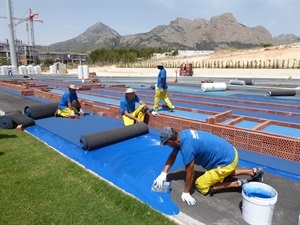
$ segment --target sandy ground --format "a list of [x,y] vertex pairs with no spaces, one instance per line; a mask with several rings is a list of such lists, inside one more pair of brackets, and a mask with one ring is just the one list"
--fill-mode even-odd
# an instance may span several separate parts
[[[194,69],[194,77],[197,77],[205,79],[212,77],[226,77],[230,79],[241,78],[271,78],[290,79],[288,78],[296,79],[300,79],[300,69]],[[156,77],[159,71],[155,68],[127,68],[105,67],[90,67],[89,70],[91,72],[96,72],[97,77],[123,76],[128,77],[142,76],[149,77]],[[171,78],[176,78],[176,69],[172,69],[166,68],[168,77]],[[78,74],[78,69],[69,70],[69,74]],[[177,69],[177,77],[178,75],[178,71]]]
[[[274,59],[279,60],[296,59],[299,63],[300,59],[300,43],[294,43],[296,44],[275,46],[266,48],[259,48],[247,50],[223,50],[217,51],[213,54],[208,56],[197,56],[169,58],[163,58],[159,61],[167,62],[178,61],[187,62],[185,61],[195,62],[203,60],[272,60]],[[286,79],[290,78],[295,79],[300,79],[300,69],[194,69],[194,76],[204,78],[214,77],[243,78],[275,78]],[[114,66],[98,67],[89,67],[89,72],[96,72],[96,75],[100,77],[119,76],[151,76],[156,77],[159,71],[155,68],[118,68]],[[178,76],[179,69],[170,68],[166,68],[168,77],[176,77],[176,73]],[[68,69],[68,74],[78,74],[78,69]]]

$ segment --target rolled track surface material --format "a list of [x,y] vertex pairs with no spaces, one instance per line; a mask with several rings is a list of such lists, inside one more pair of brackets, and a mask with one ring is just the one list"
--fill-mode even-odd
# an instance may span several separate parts
[[226,87],[226,83],[204,83],[202,84],[201,85],[201,90],[204,92],[222,91],[225,91],[227,86]]
[[146,134],[149,132],[149,128],[147,124],[143,123],[138,123],[136,124],[122,127],[109,130],[85,135],[82,135],[80,139],[80,145],[82,149],[87,150],[92,150],[96,149],[113,144],[133,138],[142,135]]
[[270,96],[294,96],[296,95],[296,91],[294,90],[271,90],[273,91],[268,91],[267,95]]
[[54,114],[56,111],[58,107],[58,103],[50,103],[44,104],[46,103],[42,103],[40,104],[36,104],[28,106],[25,106],[24,111],[24,115],[25,115],[33,119],[40,119],[49,117],[54,116]]
[[254,85],[255,80],[250,78],[239,78],[236,80],[243,80],[245,83],[245,85]]
[[244,80],[239,80],[235,79],[237,80],[230,80],[229,83],[233,85],[245,85],[246,84]]
[[35,125],[35,121],[32,119],[28,117],[23,115],[20,111],[13,111],[0,117],[0,128],[5,129],[15,129],[18,125],[22,125],[24,128]]

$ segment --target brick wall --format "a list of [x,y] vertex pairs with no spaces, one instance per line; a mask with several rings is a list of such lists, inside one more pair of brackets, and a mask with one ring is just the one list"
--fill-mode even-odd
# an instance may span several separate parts
[[[300,124],[289,123],[242,116],[233,115],[231,110],[221,113],[216,113],[199,110],[195,110],[200,113],[205,113],[211,116],[204,121],[183,118],[175,115],[164,115],[162,114],[156,117],[150,116],[148,126],[154,128],[161,129],[166,126],[170,126],[178,131],[186,129],[204,130],[217,135],[227,140],[236,147],[255,152],[293,161],[300,162],[300,139],[275,134],[271,134],[260,131],[271,124],[287,127],[297,128],[300,129]],[[28,85],[28,84],[15,81],[0,81],[0,87],[2,87],[17,91],[24,95],[33,95],[40,98],[46,99],[53,102],[58,102],[61,95],[52,93],[43,85]],[[91,111],[100,115],[121,119],[119,112],[119,106],[100,102],[82,99],[80,101],[84,110]],[[244,120],[255,121],[261,123],[252,129],[245,129],[233,126],[238,122],[240,122]],[[233,119],[226,124],[221,124],[219,123],[229,118]],[[289,114],[289,116],[300,116],[297,114]],[[186,110],[194,111],[193,109],[181,109]],[[86,86],[84,90],[88,89]]]

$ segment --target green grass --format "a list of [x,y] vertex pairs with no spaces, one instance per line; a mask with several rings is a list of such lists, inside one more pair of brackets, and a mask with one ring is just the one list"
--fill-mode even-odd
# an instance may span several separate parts
[[82,224],[91,225],[102,224],[115,225],[122,224],[126,225],[155,224],[176,224],[176,223],[153,209],[105,182],[63,156],[37,139],[25,132],[19,132],[15,130],[0,130],[0,224],[11,225],[34,225],[59,224],[57,225]]

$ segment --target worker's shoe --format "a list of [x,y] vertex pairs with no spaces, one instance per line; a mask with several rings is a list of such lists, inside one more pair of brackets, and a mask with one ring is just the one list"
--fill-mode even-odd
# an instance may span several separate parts
[[175,106],[174,108],[169,108],[169,111],[172,112],[175,110]]
[[249,182],[248,181],[247,179],[237,179],[237,183],[239,187],[241,187],[245,184]]
[[145,106],[144,106],[141,111],[142,111],[143,114],[146,114],[148,110],[149,109]]
[[210,187],[208,192],[207,192],[205,196],[210,195],[208,196],[213,196],[216,192],[212,187]]
[[263,182],[263,174],[264,172],[262,168],[260,167],[256,167],[258,168],[253,168],[254,176],[252,178],[253,181],[262,182]]

